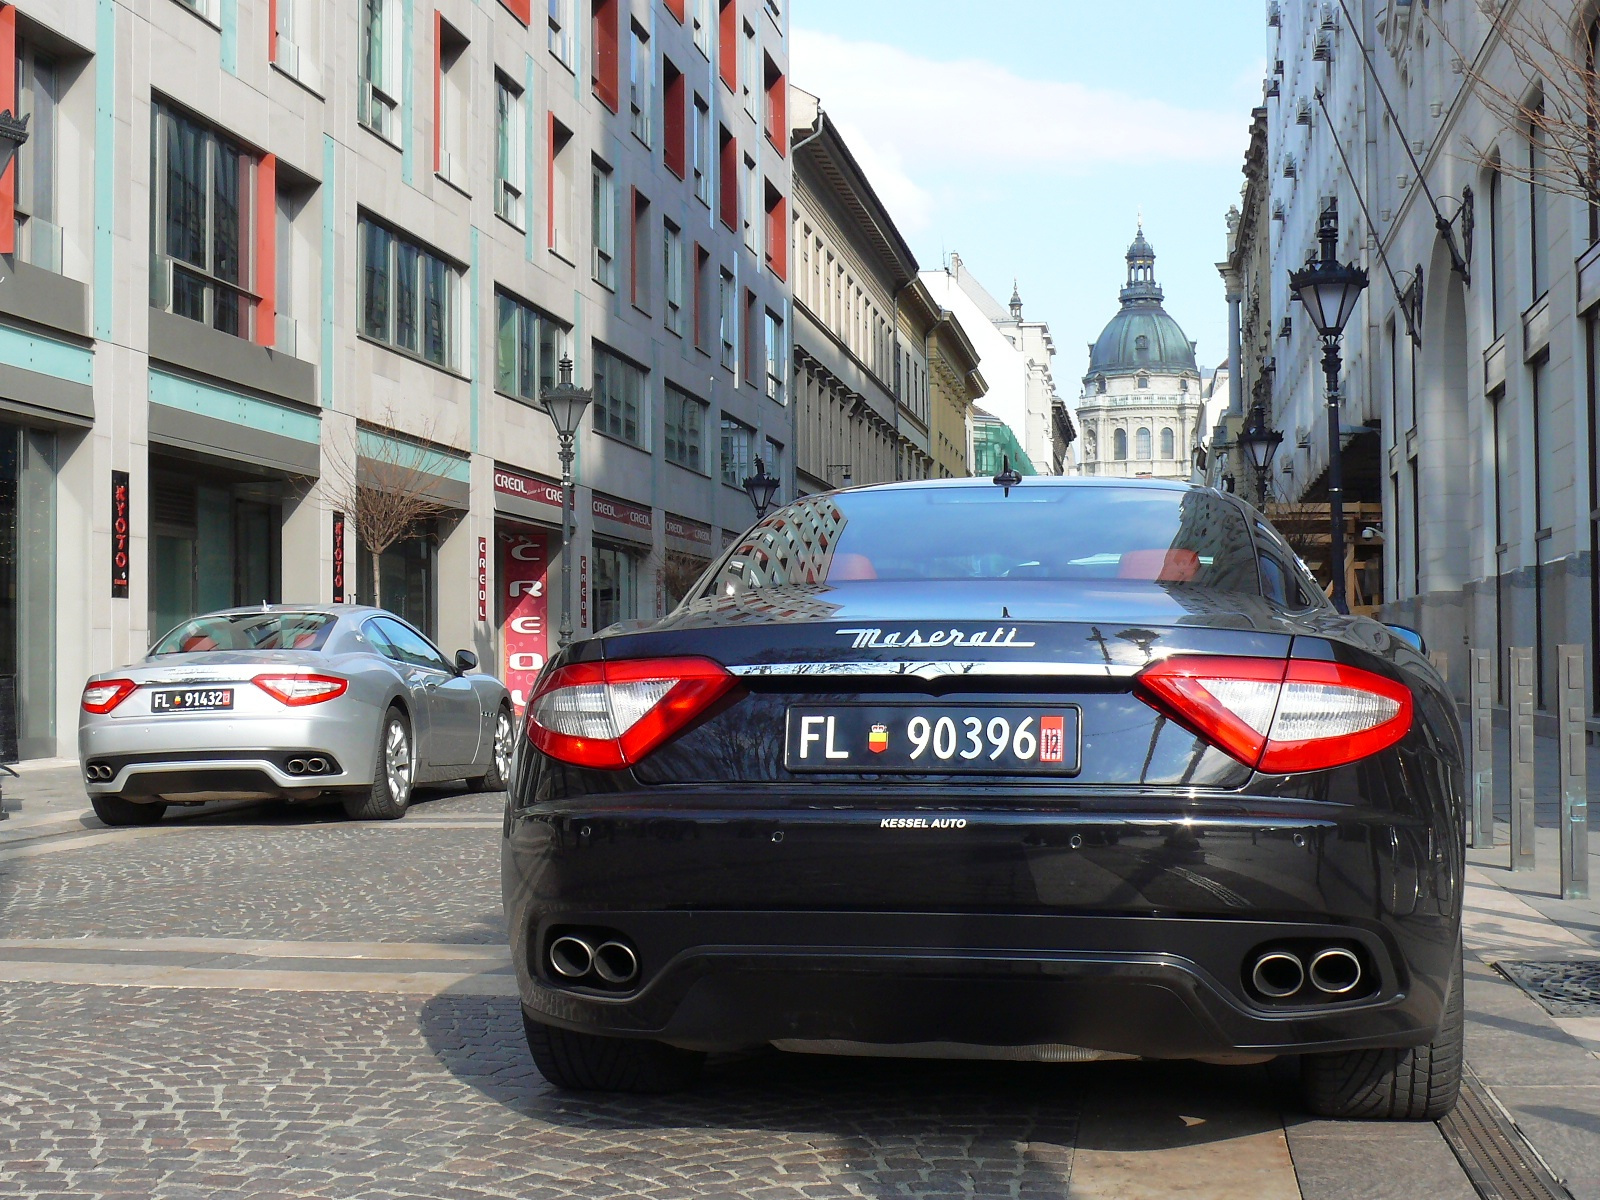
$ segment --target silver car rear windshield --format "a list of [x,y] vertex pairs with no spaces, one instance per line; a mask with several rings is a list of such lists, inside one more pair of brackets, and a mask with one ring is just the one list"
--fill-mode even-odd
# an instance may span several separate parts
[[151,651],[152,655],[234,651],[321,650],[337,620],[333,615],[310,612],[263,612],[204,616],[189,620],[163,637]]
[[1231,503],[1205,492],[1131,486],[1056,486],[1033,484],[1010,489],[963,487],[849,492],[805,498],[773,514],[752,530],[719,565],[704,594],[729,596],[770,587],[851,582],[997,580],[1088,581],[1103,580],[1181,585],[1260,594],[1254,547],[1243,514]]

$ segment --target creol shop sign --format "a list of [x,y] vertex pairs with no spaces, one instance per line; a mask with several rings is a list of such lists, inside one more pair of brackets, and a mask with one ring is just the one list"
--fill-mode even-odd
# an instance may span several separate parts
[[651,509],[626,501],[595,492],[592,501],[592,509],[594,517],[627,526],[639,531],[648,533],[654,527]]
[[669,537],[710,547],[713,541],[711,526],[668,512],[664,516],[664,524],[665,534]]
[[558,509],[562,507],[563,495],[561,486],[557,483],[547,481],[538,477],[497,466],[494,471],[493,483],[496,492],[523,498],[537,503],[549,505]]

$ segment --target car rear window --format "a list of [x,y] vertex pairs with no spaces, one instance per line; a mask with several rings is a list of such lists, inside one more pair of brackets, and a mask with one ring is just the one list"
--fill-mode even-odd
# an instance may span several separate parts
[[321,650],[336,622],[336,617],[325,613],[265,612],[206,616],[191,619],[170,632],[158,642],[151,653],[156,655],[167,654],[262,650]]
[[1034,580],[1053,581],[1131,581],[1260,594],[1255,552],[1244,517],[1237,507],[1207,492],[1138,486],[1067,486],[1030,483],[1007,490],[1000,487],[937,487],[837,493],[805,498],[769,516],[740,541],[717,568],[704,594],[730,595],[777,586],[882,581]]

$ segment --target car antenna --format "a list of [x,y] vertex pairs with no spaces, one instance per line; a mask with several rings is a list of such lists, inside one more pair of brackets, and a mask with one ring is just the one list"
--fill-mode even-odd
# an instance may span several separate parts
[[1003,455],[1001,471],[994,476],[992,481],[995,485],[1002,486],[1005,490],[1005,495],[1009,497],[1009,491],[1011,487],[1020,485],[1023,480],[1021,473],[1012,467],[1008,455]]

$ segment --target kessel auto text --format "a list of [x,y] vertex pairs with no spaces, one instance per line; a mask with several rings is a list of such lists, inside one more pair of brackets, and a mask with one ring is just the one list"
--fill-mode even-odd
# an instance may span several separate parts
[[1413,633],[1337,614],[1270,524],[1235,497],[1181,484],[1009,477],[866,487],[804,498],[772,514],[729,548],[666,619],[619,625],[562,649],[530,692],[503,843],[504,896],[529,1045],[541,1072],[560,1086],[649,1091],[688,1085],[706,1053],[770,1045],[784,1051],[1068,1061],[1124,1056],[1246,1063],[1298,1055],[1305,1102],[1321,1115],[1434,1119],[1453,1105],[1461,1071],[1462,752],[1453,708]]

